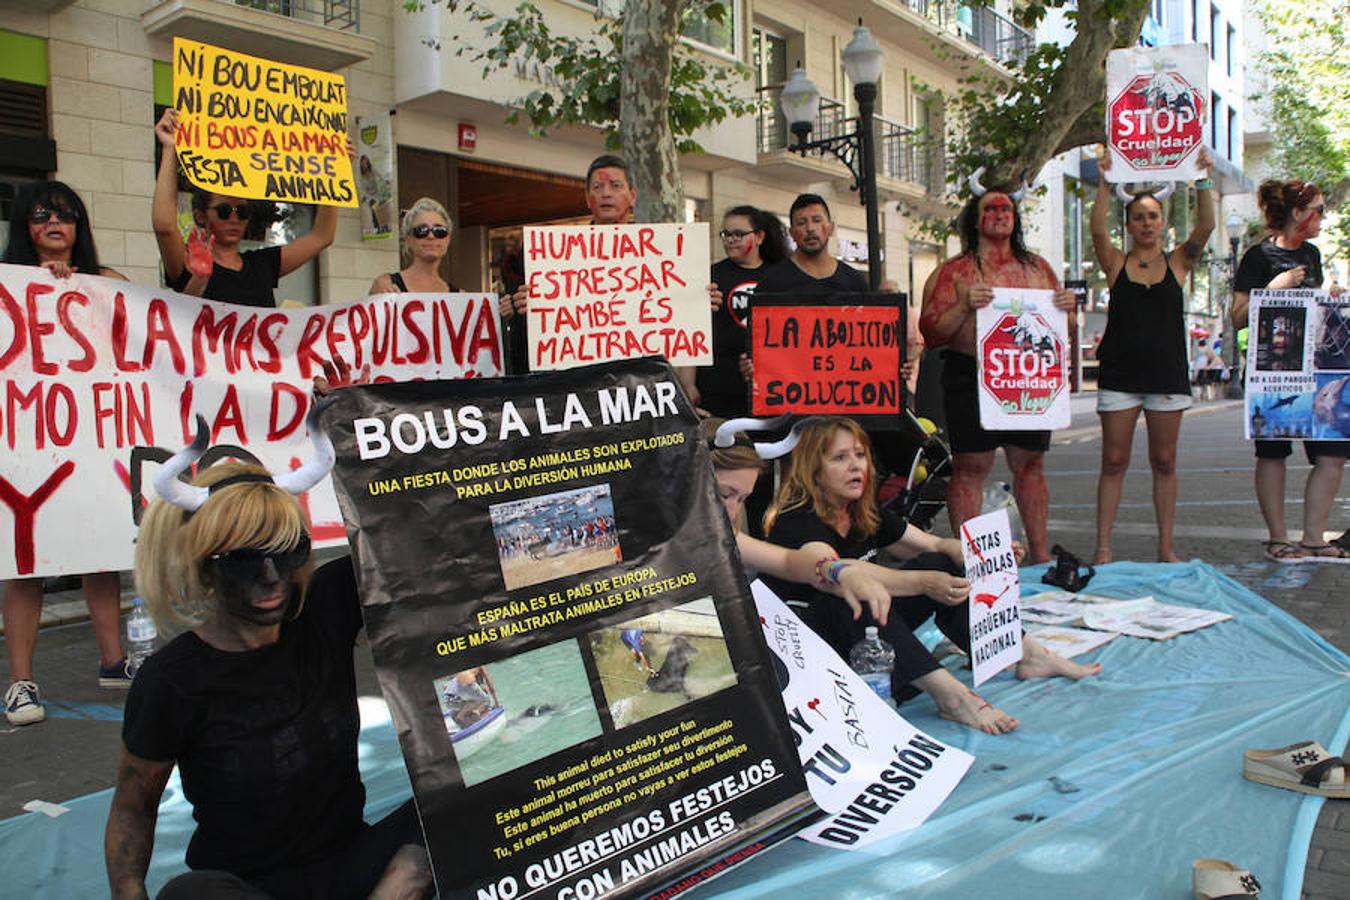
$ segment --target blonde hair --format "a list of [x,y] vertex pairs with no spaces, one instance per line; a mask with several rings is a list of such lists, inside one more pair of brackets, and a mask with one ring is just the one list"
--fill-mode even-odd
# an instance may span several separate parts
[[[203,577],[203,562],[212,554],[242,547],[278,551],[294,547],[309,531],[308,519],[293,495],[269,482],[247,482],[228,486],[212,496],[193,514],[160,498],[149,504],[138,531],[135,558],[135,584],[157,625],[172,632],[201,624],[210,612],[209,591]],[[192,484],[207,487],[225,478],[243,474],[271,475],[266,469],[254,464],[226,461],[199,472]],[[308,563],[301,573],[302,581],[308,577]]]
[[873,482],[876,471],[869,438],[860,425],[851,418],[832,416],[808,423],[801,428],[799,440],[790,457],[789,465],[775,498],[764,517],[764,531],[769,532],[778,516],[785,512],[809,505],[818,518],[832,526],[838,511],[827,503],[817,481],[817,476],[832,444],[840,431],[847,432],[861,444],[866,454],[867,466],[866,482],[860,499],[849,503],[846,509],[851,533],[856,532],[869,538],[879,530],[881,519]]
[[414,225],[416,217],[422,213],[431,213],[440,217],[446,224],[452,236],[455,228],[453,221],[443,204],[432,198],[424,196],[416,200],[403,215],[401,222],[400,237],[400,254],[403,264],[407,265],[412,259],[411,249],[408,245],[406,239]]

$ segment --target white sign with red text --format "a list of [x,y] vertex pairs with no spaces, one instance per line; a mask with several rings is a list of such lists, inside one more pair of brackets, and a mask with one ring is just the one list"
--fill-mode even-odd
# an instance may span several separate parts
[[1043,289],[994,288],[994,301],[976,312],[980,426],[987,430],[1048,430],[1069,427],[1070,416],[1068,313],[1053,306],[1054,291]]
[[1106,131],[1112,163],[1105,177],[1112,182],[1158,182],[1189,181],[1202,176],[1198,161],[1205,139],[1206,125],[1211,114],[1207,79],[1209,60],[1207,48],[1199,43],[1158,47],[1134,47],[1112,50],[1107,57]]
[[936,810],[965,775],[975,757],[919,731],[875,694],[849,666],[766,586],[759,580],[750,585],[778,677],[787,715],[813,800],[830,815],[807,827],[799,836],[814,843],[844,849],[859,849],[884,838],[918,827]]
[[[195,415],[203,415],[211,428],[211,445],[202,465],[228,458],[255,460],[276,472],[297,466],[312,453],[303,422],[322,361],[341,356],[358,371],[369,365],[372,381],[495,376],[503,372],[501,342],[493,294],[405,294],[376,296],[345,304],[303,309],[245,308],[82,274],[63,281],[36,267],[0,265],[0,579],[128,569],[140,510],[153,496],[151,481],[157,466],[191,440]],[[316,546],[343,543],[346,533],[328,480],[300,499],[310,516]],[[429,421],[404,423],[391,441],[415,442],[442,425]]]
[[707,289],[710,265],[708,223],[680,224],[602,225],[525,227],[523,235],[528,296],[527,323],[529,365],[532,371],[561,370],[594,363],[656,355],[675,365],[711,365],[711,311]]
[[970,651],[974,684],[978,686],[1022,658],[1022,626],[1019,607],[1019,588],[1018,569],[1013,548],[1009,518],[1006,509],[1000,509],[962,522],[960,533],[966,576],[971,585],[969,605]]

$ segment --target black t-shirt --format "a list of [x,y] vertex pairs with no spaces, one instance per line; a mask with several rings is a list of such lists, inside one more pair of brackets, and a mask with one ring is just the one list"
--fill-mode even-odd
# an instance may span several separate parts
[[[846,536],[840,536],[835,529],[820,519],[809,505],[794,508],[779,515],[766,538],[775,545],[796,549],[815,540],[832,545],[841,558],[867,560],[871,559],[879,549],[891,545],[903,536],[907,528],[907,521],[887,509],[881,509],[881,522],[877,531],[869,537],[855,531]],[[762,574],[763,581],[788,605],[807,605],[817,598],[824,598],[831,602],[838,602],[836,597],[822,593],[810,585],[786,581]]]
[[145,760],[176,761],[197,825],[187,851],[187,864],[194,869],[220,869],[246,876],[316,861],[338,850],[361,828],[365,794],[357,763],[359,723],[352,646],[363,621],[350,557],[323,565],[313,574],[301,615],[283,627],[278,642],[251,651],[229,652],[210,647],[193,632],[183,633],[146,660],[133,681],[124,711],[123,740],[128,752]]
[[868,292],[869,286],[866,276],[858,270],[844,263],[836,261],[836,269],[829,277],[821,279],[814,278],[802,269],[789,257],[771,266],[765,271],[757,289],[758,294],[776,293],[829,292]]
[[[276,307],[273,291],[279,281],[281,264],[281,246],[273,246],[241,252],[243,267],[237,271],[214,263],[211,275],[202,294],[204,299],[256,307]],[[168,281],[170,289],[182,290],[192,276],[185,267],[178,278]]]
[[1306,266],[1305,278],[1298,288],[1316,288],[1322,286],[1323,276],[1320,252],[1316,246],[1305,241],[1296,249],[1280,248],[1272,238],[1267,238],[1259,244],[1248,249],[1241,259],[1233,286],[1233,291],[1246,292],[1266,288],[1273,279],[1283,272],[1301,266]]
[[753,269],[740,266],[729,259],[724,259],[711,266],[711,278],[722,293],[723,303],[720,309],[713,313],[712,332],[713,365],[698,367],[696,374],[701,406],[716,416],[730,418],[749,415],[748,393],[749,386],[740,374],[739,361],[741,354],[749,351],[748,339],[752,298],[765,266]]

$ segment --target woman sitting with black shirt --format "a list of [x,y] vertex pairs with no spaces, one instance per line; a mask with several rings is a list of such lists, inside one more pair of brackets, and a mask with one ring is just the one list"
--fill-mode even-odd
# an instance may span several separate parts
[[[843,658],[862,636],[867,625],[875,625],[897,652],[891,694],[898,703],[925,691],[933,696],[939,715],[992,735],[1006,733],[1017,727],[1018,720],[982,700],[943,668],[912,632],[932,615],[941,631],[959,647],[969,653],[968,608],[969,584],[965,577],[960,541],[928,534],[878,505],[870,445],[866,434],[856,422],[844,417],[827,417],[804,426],[787,473],[764,523],[771,543],[794,548],[815,540],[831,545],[841,557],[870,561],[882,548],[906,561],[901,569],[886,570],[885,585],[894,598],[888,616],[875,620],[868,611],[858,619],[840,599],[811,588],[766,576],[764,580],[795,612]],[[1100,665],[1084,666],[1059,657],[1029,637],[1024,637],[1024,657],[1016,669],[1019,679],[1064,675],[1075,679],[1100,672]]]

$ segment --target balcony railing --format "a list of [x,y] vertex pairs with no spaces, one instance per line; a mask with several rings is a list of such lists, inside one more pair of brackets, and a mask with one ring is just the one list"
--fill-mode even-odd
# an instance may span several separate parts
[[915,14],[926,19],[938,27],[955,35],[1002,63],[1007,64],[1021,62],[1034,46],[1034,39],[1031,33],[992,9],[981,6],[974,7],[948,0],[903,0],[906,7]]
[[[941,193],[940,171],[941,142],[923,139],[913,129],[875,115],[873,121],[878,173],[880,177],[920,184],[930,193]],[[757,147],[759,154],[785,150],[793,140],[778,103],[783,84],[760,87],[757,117]],[[845,105],[839,100],[823,97],[809,138],[813,140],[849,134],[857,129],[857,117],[847,117]]]
[[233,0],[236,5],[272,13],[342,31],[360,32],[360,0]]

